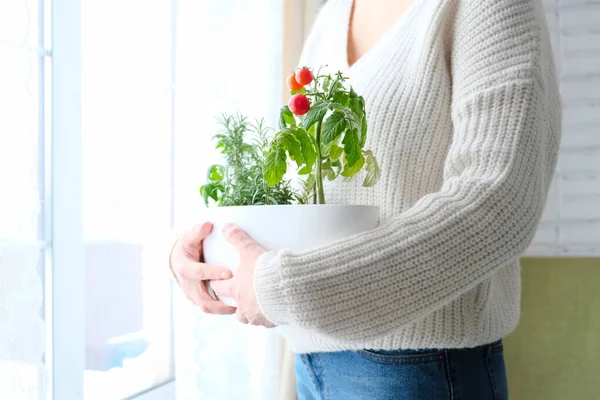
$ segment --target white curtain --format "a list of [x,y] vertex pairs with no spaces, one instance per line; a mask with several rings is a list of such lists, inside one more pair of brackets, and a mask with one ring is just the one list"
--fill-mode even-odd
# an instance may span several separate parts
[[[222,112],[240,112],[250,117],[264,117],[269,125],[275,127],[277,112],[281,106],[283,29],[283,0],[247,1],[243,0],[213,1],[179,0],[178,7],[176,61],[175,135],[176,147],[175,185],[176,191],[176,226],[183,227],[201,221],[202,202],[197,190],[206,176],[206,168],[219,159],[211,138],[218,129],[214,119]],[[277,398],[280,384],[280,341],[274,333],[260,328],[243,326],[232,317],[203,315],[177,292],[175,303],[175,323],[176,391],[178,399],[268,400]]]
[[43,185],[43,170],[39,167],[43,146],[39,134],[41,101],[39,91],[41,50],[38,43],[38,29],[39,15],[36,1],[0,1],[0,399],[36,399],[43,398],[48,382],[46,368],[42,362],[45,340],[45,328],[42,311],[43,297],[42,280],[39,271],[43,270],[43,258],[45,246],[40,222],[43,218],[40,193]]

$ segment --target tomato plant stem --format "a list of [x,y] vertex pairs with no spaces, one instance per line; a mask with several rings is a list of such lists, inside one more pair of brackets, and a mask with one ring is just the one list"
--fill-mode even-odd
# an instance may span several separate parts
[[322,124],[320,120],[315,126],[315,131],[317,146],[317,157],[316,161],[315,182],[317,197],[317,204],[325,204],[325,198],[322,177],[322,168],[321,145],[321,128]]

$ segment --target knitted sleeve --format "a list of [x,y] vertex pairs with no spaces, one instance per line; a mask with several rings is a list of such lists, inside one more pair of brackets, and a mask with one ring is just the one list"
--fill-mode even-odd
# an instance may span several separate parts
[[532,239],[541,215],[556,161],[559,117],[550,113],[557,111],[558,98],[551,82],[545,82],[543,68],[551,68],[540,51],[540,23],[533,13],[523,12],[520,6],[530,1],[497,1],[498,7],[469,6],[478,2],[464,1],[465,6],[456,10],[451,66],[453,85],[453,140],[446,159],[443,184],[438,191],[424,196],[409,209],[387,220],[377,229],[311,251],[267,253],[256,265],[255,287],[259,303],[266,316],[276,324],[295,324],[341,340],[365,340],[381,338],[398,327],[415,321],[438,309],[480,283],[524,251]]

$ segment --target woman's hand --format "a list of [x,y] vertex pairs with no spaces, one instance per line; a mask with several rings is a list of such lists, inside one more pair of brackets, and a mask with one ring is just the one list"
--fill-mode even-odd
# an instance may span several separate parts
[[227,280],[232,278],[231,271],[225,268],[199,262],[202,258],[202,242],[211,232],[213,228],[212,224],[207,222],[201,225],[198,225],[186,232],[178,239],[171,254],[171,267],[186,297],[200,308],[203,312],[211,314],[232,314],[236,312],[236,308],[227,305],[215,299],[209,294],[205,281],[214,280]]
[[240,262],[234,278],[226,281],[211,281],[211,287],[218,296],[224,296],[233,298],[237,303],[237,309],[236,316],[239,321],[246,324],[254,325],[258,325],[270,328],[274,326],[262,313],[258,304],[254,288],[254,270],[256,261],[266,250],[259,245],[237,226],[232,224],[228,224],[223,229],[223,235],[235,248],[239,254]]

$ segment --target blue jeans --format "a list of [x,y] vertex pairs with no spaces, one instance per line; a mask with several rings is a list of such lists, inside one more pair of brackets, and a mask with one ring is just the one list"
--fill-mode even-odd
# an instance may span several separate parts
[[489,345],[468,349],[414,350],[368,350],[302,354],[296,356],[296,368],[298,400],[424,400],[508,400],[508,392],[502,344],[499,340]]

